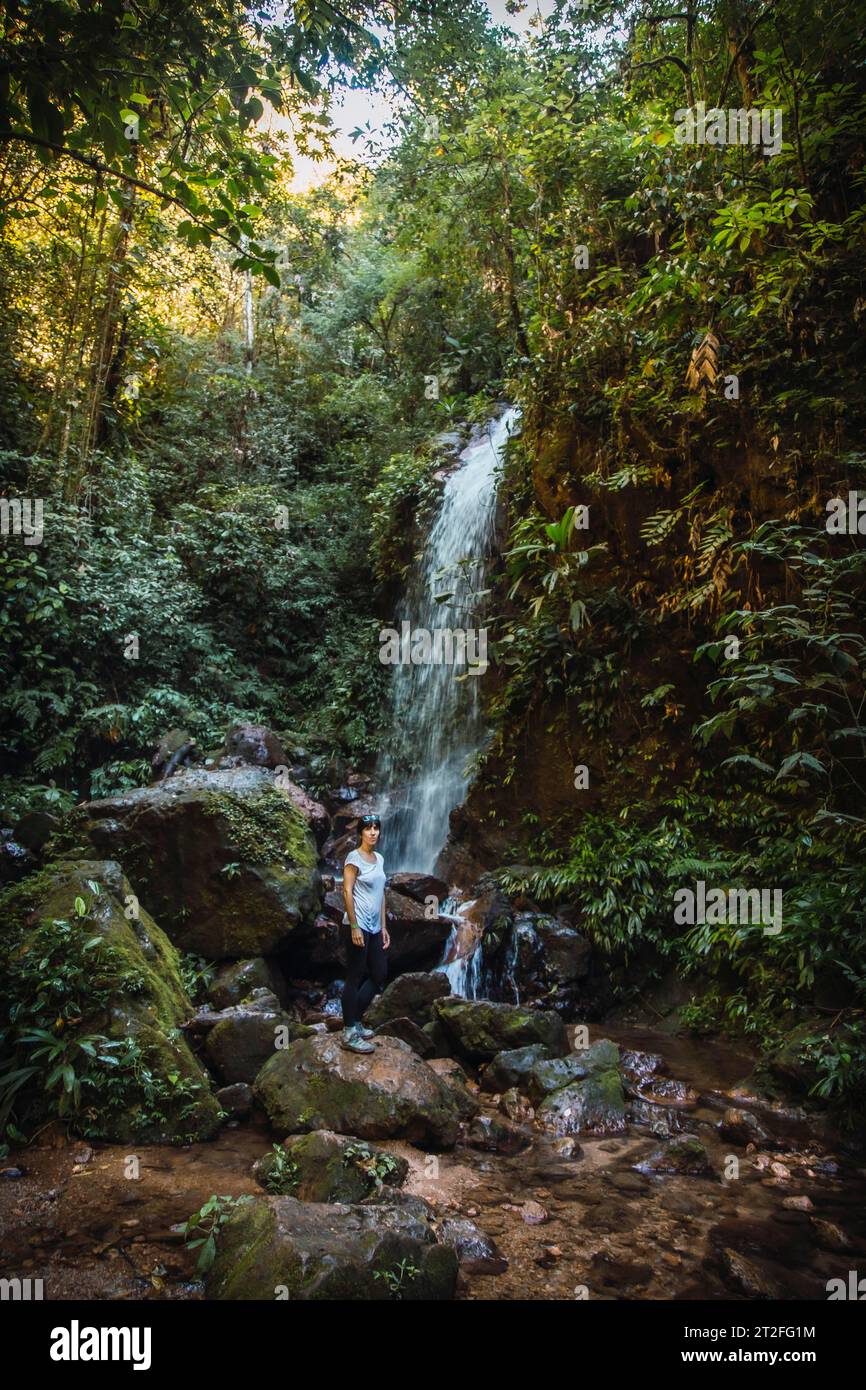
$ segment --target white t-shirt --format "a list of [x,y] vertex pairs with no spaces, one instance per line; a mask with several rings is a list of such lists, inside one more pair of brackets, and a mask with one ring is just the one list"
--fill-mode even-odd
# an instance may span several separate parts
[[[353,886],[353,900],[357,925],[364,931],[374,935],[381,930],[381,908],[385,890],[386,878],[383,856],[374,850],[375,862],[368,861],[356,848],[347,855],[344,866],[353,865],[358,869]],[[344,912],[343,919],[344,925],[349,923],[348,914]]]

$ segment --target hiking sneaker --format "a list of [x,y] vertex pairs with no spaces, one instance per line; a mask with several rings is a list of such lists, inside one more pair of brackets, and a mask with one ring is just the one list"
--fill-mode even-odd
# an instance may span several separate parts
[[371,1053],[375,1051],[375,1047],[361,1036],[355,1024],[344,1030],[339,1043],[344,1049],[359,1053]]
[[364,1039],[371,1039],[374,1035],[374,1030],[373,1030],[359,1022],[355,1027],[356,1032]]

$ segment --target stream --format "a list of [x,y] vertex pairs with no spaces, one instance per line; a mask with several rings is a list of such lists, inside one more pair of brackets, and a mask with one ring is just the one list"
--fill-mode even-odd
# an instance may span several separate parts
[[[453,1152],[431,1156],[401,1141],[378,1141],[380,1147],[405,1155],[411,1166],[405,1190],[425,1197],[439,1220],[469,1220],[497,1245],[493,1268],[488,1253],[461,1269],[459,1300],[663,1299],[826,1299],[827,1280],[846,1277],[866,1256],[866,1170],[813,1115],[744,1094],[738,1085],[752,1059],[726,1044],[603,1026],[590,1029],[590,1040],[611,1036],[631,1064],[635,1057],[662,1059],[663,1083],[656,1062],[638,1063],[627,1130],[618,1136],[558,1141],[524,1126],[525,1149],[508,1157],[460,1143]],[[263,1119],[227,1126],[214,1142],[183,1147],[155,1146],[142,1150],[138,1178],[129,1177],[129,1150],[113,1145],[66,1139],[57,1125],[42,1133],[0,1183],[0,1236],[4,1271],[44,1281],[48,1298],[141,1299],[202,1299],[203,1289],[177,1227],[212,1194],[261,1193],[251,1175],[252,1163],[270,1146],[271,1136]],[[698,1136],[709,1154],[710,1170],[702,1175],[656,1173],[643,1168],[664,1133]],[[751,1150],[720,1135],[718,1125],[733,1107],[752,1114],[764,1136]],[[477,1091],[484,1115],[497,1115],[496,1099]],[[739,1158],[739,1176],[723,1178],[728,1156]]]

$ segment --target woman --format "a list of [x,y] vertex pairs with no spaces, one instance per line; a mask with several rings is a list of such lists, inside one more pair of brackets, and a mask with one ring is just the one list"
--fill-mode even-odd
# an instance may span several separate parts
[[384,985],[387,969],[386,952],[391,942],[385,923],[385,873],[383,856],[374,849],[380,837],[380,820],[376,814],[360,817],[358,846],[348,854],[344,865],[343,892],[346,911],[342,922],[350,927],[350,939],[347,945],[348,964],[342,999],[344,1030],[340,1045],[355,1052],[368,1054],[376,1049],[369,1040],[374,1033],[362,1024],[362,1016],[374,996]]

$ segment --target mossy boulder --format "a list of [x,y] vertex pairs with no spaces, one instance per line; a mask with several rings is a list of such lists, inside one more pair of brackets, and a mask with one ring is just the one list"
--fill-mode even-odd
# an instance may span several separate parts
[[254,1166],[254,1176],[262,1186],[279,1195],[291,1195],[308,1202],[328,1202],[357,1203],[386,1188],[390,1191],[401,1186],[408,1174],[407,1159],[371,1145],[366,1141],[325,1130],[318,1130],[304,1135],[289,1137],[262,1157]]
[[378,1203],[363,1205],[302,1202],[290,1196],[273,1196],[243,1201],[221,1229],[216,1258],[205,1279],[209,1298],[230,1301],[264,1300],[423,1301],[451,1299],[455,1293],[458,1268],[457,1257],[452,1247],[437,1243],[427,1220],[411,1208]]
[[517,1006],[487,1001],[472,1001],[452,997],[436,1001],[434,1005],[434,1017],[442,1026],[459,1054],[474,1062],[490,1061],[499,1053],[538,1043],[546,1047],[551,1056],[559,1056],[568,1052],[568,1041],[565,1027],[560,1017],[553,1012],[525,1009]]
[[[3,895],[0,907],[6,928],[0,937],[0,971],[4,980],[4,1028],[14,1007],[17,1020],[38,1021],[40,1009],[47,1009],[64,1023],[43,1021],[60,1037],[103,1036],[114,1045],[108,1049],[97,1043],[91,1058],[76,1057],[75,1066],[81,1080],[80,1102],[69,1114],[72,1127],[81,1133],[118,1142],[165,1142],[207,1139],[218,1130],[222,1113],[207,1073],[191,1050],[180,1027],[194,1009],[183,988],[177,950],[138,902],[118,863],[110,861],[59,861]],[[43,1096],[33,1103],[50,1115]]]
[[288,1049],[275,1053],[260,1071],[254,1089],[276,1132],[282,1135],[325,1129],[369,1139],[398,1137],[437,1148],[452,1147],[458,1138],[459,1106],[450,1088],[406,1044],[397,1039],[379,1038],[372,1053],[358,1054],[342,1048],[338,1035],[322,1034],[295,1041]]
[[301,924],[314,921],[322,896],[314,840],[304,818],[267,770],[244,766],[225,770],[194,769],[178,773],[165,782],[84,805],[90,840],[100,851],[120,861],[136,885],[142,901],[178,946],[213,959],[241,959],[275,952]]
[[585,1079],[577,1080],[555,1090],[547,1096],[536,1110],[536,1119],[543,1128],[558,1137],[582,1134],[602,1135],[623,1133],[626,1129],[625,1100],[621,1079],[618,1070],[612,1068],[598,1071]]
[[526,1091],[536,1105],[546,1096],[562,1087],[606,1071],[619,1071],[619,1048],[609,1039],[601,1039],[588,1048],[573,1051],[566,1056],[553,1059],[539,1059],[516,1084]]

